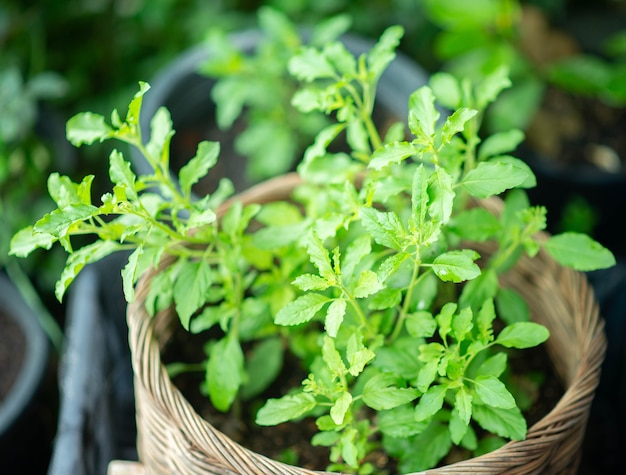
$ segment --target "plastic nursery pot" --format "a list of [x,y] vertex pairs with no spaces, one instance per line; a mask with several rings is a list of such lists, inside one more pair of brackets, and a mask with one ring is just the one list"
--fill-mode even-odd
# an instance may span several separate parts
[[[553,367],[564,388],[564,393],[553,408],[529,429],[526,440],[513,441],[488,454],[422,473],[557,474],[575,474],[579,464],[581,444],[605,351],[606,343],[596,301],[584,275],[560,266],[542,250],[534,259],[523,257],[515,267],[501,277],[503,285],[519,292],[529,304],[532,319],[548,327],[551,334],[546,346]],[[235,475],[309,475],[326,473],[291,466],[268,458],[243,447],[216,429],[210,421],[202,418],[172,382],[161,360],[161,349],[172,335],[172,324],[176,325],[177,316],[171,307],[153,317],[147,314],[144,303],[149,291],[149,284],[161,269],[153,269],[144,275],[137,286],[136,299],[128,308],[129,339],[134,370],[138,436],[138,452],[146,473],[157,474],[180,473],[209,473]],[[258,185],[238,196],[243,203],[259,203],[288,198],[300,179],[296,174],[289,174]],[[492,198],[479,204],[495,212],[501,210],[501,201]],[[492,251],[486,243],[475,248],[484,256]],[[162,267],[169,265],[165,257]]]
[[21,297],[20,293],[10,280],[0,271],[0,470],[4,473],[38,473],[45,468],[49,454],[49,439],[44,440],[47,431],[43,429],[36,404],[41,404],[39,391],[46,373],[49,354],[49,346],[47,338],[39,323],[38,317]]
[[59,368],[60,410],[57,433],[48,475],[105,475],[110,460],[117,458],[132,460],[137,458],[135,447],[134,398],[125,317],[126,303],[122,294],[121,271],[127,255],[113,255],[102,261],[88,266],[82,271],[70,289],[65,330],[65,345]]
[[[172,139],[170,160],[173,170],[177,172],[195,153],[198,142],[202,140],[214,140],[220,142],[222,150],[217,164],[210,176],[200,181],[193,190],[200,197],[216,187],[217,179],[223,176],[230,178],[238,192],[251,186],[245,171],[247,159],[235,152],[234,146],[237,124],[230,130],[223,131],[218,128],[215,119],[215,105],[211,97],[211,90],[216,81],[197,72],[211,54],[206,46],[200,45],[187,51],[167,67],[150,82],[152,88],[143,98],[142,111],[142,135],[146,142],[150,136],[150,121],[159,107],[166,106],[170,112],[176,134]],[[425,71],[402,53],[397,52],[395,58],[380,79],[377,92],[377,105],[382,116],[404,120],[408,114],[408,98],[413,91],[427,82],[428,77]],[[230,38],[233,46],[245,52],[252,52],[264,37],[260,30],[249,30],[233,34]],[[340,39],[349,50],[356,55],[369,51],[376,42],[350,33]],[[149,166],[144,157],[135,149],[131,149],[131,158],[137,171],[150,172]]]

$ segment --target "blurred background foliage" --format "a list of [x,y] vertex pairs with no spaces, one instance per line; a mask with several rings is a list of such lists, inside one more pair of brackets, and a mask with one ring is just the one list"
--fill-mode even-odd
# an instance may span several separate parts
[[[150,81],[161,68],[186,49],[203,42],[216,29],[228,32],[256,26],[259,6],[270,5],[283,12],[296,24],[309,25],[341,13],[352,16],[352,32],[375,38],[390,24],[401,24],[406,30],[400,49],[429,71],[445,69],[462,74],[477,75],[506,62],[511,68],[515,81],[507,102],[497,105],[489,122],[494,130],[511,124],[524,129],[530,120],[548,80],[567,86],[582,94],[602,93],[582,81],[591,72],[601,76],[602,84],[617,83],[611,77],[613,64],[619,64],[619,77],[623,79],[626,61],[626,36],[617,36],[591,60],[587,57],[567,69],[555,70],[548,67],[532,55],[538,45],[527,45],[522,36],[528,26],[528,6],[541,13],[541,21],[557,25],[566,23],[569,13],[580,7],[615,8],[624,13],[624,2],[617,0],[592,1],[572,0],[474,0],[270,0],[3,0],[0,6],[0,211],[3,222],[0,244],[0,263],[7,264],[8,237],[51,207],[45,192],[47,175],[53,171],[60,171],[76,179],[86,173],[102,176],[101,170],[106,170],[108,153],[105,146],[74,150],[64,140],[64,122],[77,112],[88,110],[105,114],[113,108],[123,109],[139,80]],[[53,285],[61,264],[61,257],[53,254],[36,256],[20,264],[50,306]],[[621,90],[603,99],[626,102],[626,92]]]

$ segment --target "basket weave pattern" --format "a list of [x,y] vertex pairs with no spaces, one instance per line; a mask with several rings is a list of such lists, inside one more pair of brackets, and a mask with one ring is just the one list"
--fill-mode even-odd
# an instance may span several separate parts
[[[551,335],[546,344],[553,366],[565,389],[564,394],[553,409],[529,429],[525,440],[509,442],[501,448],[485,455],[420,473],[431,474],[455,474],[466,473],[489,474],[575,474],[578,466],[581,445],[594,392],[598,383],[606,345],[602,321],[599,317],[597,304],[584,275],[561,267],[542,250],[534,259],[523,257],[514,269],[501,277],[502,284],[519,292],[529,304],[532,319],[548,327]],[[170,335],[171,322],[178,323],[172,308],[151,318],[143,307],[150,282],[159,269],[147,272],[138,284],[135,302],[128,307],[129,338],[134,372],[139,454],[148,474],[291,475],[328,474],[286,465],[250,451],[231,440],[198,415],[190,404],[172,383],[161,361],[160,349]],[[244,193],[240,198],[244,202],[265,202],[286,197],[299,180],[292,175],[287,175]],[[490,200],[480,205],[497,211],[500,205],[496,200]],[[489,253],[489,246],[481,245],[475,248],[482,253]],[[161,266],[171,264],[167,257]]]

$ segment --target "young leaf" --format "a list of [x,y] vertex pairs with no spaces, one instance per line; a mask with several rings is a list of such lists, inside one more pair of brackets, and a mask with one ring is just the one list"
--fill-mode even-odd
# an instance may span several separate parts
[[453,217],[450,222],[448,228],[463,239],[480,242],[485,241],[493,237],[501,228],[500,222],[493,214],[482,208],[473,208],[468,210],[460,212]]
[[434,416],[443,406],[445,395],[448,389],[446,385],[434,385],[426,393],[422,395],[415,409],[415,419],[419,422],[428,420]]
[[80,146],[83,144],[91,144],[97,141],[103,141],[113,136],[114,132],[112,128],[105,123],[105,119],[102,115],[89,112],[84,112],[76,115],[69,119],[66,126],[67,134],[67,139],[75,146]]
[[450,412],[450,418],[448,424],[450,435],[452,441],[455,445],[459,445],[467,433],[469,428],[469,424],[465,422],[456,407]]
[[562,265],[571,267],[579,271],[589,271],[599,269],[607,268],[615,265],[615,258],[611,252],[596,241],[586,235],[572,232],[568,232],[554,236],[542,243],[546,251],[556,260]]
[[113,184],[118,185],[123,188],[128,199],[133,200],[137,198],[135,182],[137,178],[131,169],[131,164],[125,160],[122,154],[114,149],[110,155],[109,175]]
[[226,412],[232,404],[242,383],[242,376],[244,369],[244,358],[239,341],[235,338],[227,336],[216,342],[210,349],[209,360],[207,367],[206,383],[210,399],[215,408],[222,412]]
[[322,356],[323,360],[333,376],[340,378],[347,373],[347,369],[339,352],[336,348],[334,343],[334,339],[324,334],[324,342],[322,348]]
[[35,233],[33,227],[30,226],[21,230],[14,235],[11,240],[9,255],[14,255],[18,257],[26,257],[37,248],[43,248],[49,250],[53,244],[57,241],[56,237],[47,233]]
[[302,291],[317,290],[324,290],[328,288],[331,284],[325,279],[319,276],[312,274],[304,274],[297,277],[291,284],[297,287]]
[[504,384],[497,378],[493,376],[477,376],[474,381],[474,388],[481,401],[486,404],[493,407],[507,409],[515,407],[516,403],[513,397]]
[[376,45],[367,53],[367,57],[368,69],[374,78],[378,78],[383,72],[395,57],[395,51],[404,33],[403,28],[397,25],[388,28],[384,31]]
[[310,293],[302,296],[284,306],[277,314],[275,318],[275,323],[279,325],[295,325],[306,322],[314,318],[316,314],[325,304],[331,300],[329,297],[316,293]]
[[440,116],[434,105],[434,96],[431,89],[427,86],[423,86],[410,95],[409,102],[409,126],[413,134],[421,141],[426,143],[430,143],[434,134],[436,123]]
[[479,110],[484,110],[489,103],[493,102],[503,89],[510,87],[512,83],[508,76],[508,67],[502,66],[484,78],[482,82],[478,84],[475,91],[476,107]]
[[449,220],[452,213],[453,203],[455,195],[452,185],[452,177],[442,167],[438,167],[430,176],[428,189],[430,197],[429,213],[432,218],[439,223],[446,224]]
[[434,272],[443,282],[453,282],[457,283],[462,281],[471,280],[479,276],[481,272],[480,269],[474,262],[479,256],[477,252],[465,250],[461,251],[455,250],[441,254],[434,259],[432,266]]
[[456,134],[463,131],[467,122],[477,115],[478,111],[466,108],[460,108],[450,115],[446,120],[441,131],[441,136],[443,144],[448,143],[452,138]]
[[284,422],[297,419],[316,407],[316,402],[313,394],[301,392],[294,394],[284,396],[278,399],[268,399],[264,406],[257,412],[256,419],[257,424],[263,426],[270,426],[277,425]]
[[405,242],[408,238],[408,234],[398,215],[393,212],[382,212],[373,208],[365,207],[360,208],[360,215],[362,224],[371,234],[373,239],[379,244],[393,249],[400,250],[404,248]]
[[311,261],[317,268],[323,278],[331,281],[335,281],[334,273],[327,250],[322,241],[314,231],[312,231],[305,243],[308,254]]
[[472,411],[472,402],[473,398],[469,391],[466,390],[465,386],[461,386],[461,388],[457,392],[455,396],[455,401],[454,406],[460,418],[466,426],[470,422]]
[[474,419],[481,427],[490,432],[501,436],[515,440],[522,440],[526,437],[527,427],[526,420],[517,406],[506,409],[479,404],[474,404],[472,415]]
[[437,100],[444,106],[452,110],[456,110],[460,106],[462,94],[459,83],[456,77],[451,74],[443,72],[437,72],[430,77],[429,84]]
[[220,146],[218,142],[201,141],[198,146],[196,155],[186,164],[179,170],[179,181],[182,192],[186,196],[190,195],[192,186],[205,176],[212,167],[216,164],[220,150]]
[[416,154],[416,148],[412,143],[406,142],[395,142],[378,149],[372,154],[371,160],[368,165],[369,168],[376,170],[380,170],[391,164],[399,163],[412,155]]
[[405,325],[408,332],[412,337],[419,338],[428,338],[433,336],[437,327],[437,322],[431,313],[427,311],[419,311],[408,315],[405,321]]
[[328,308],[327,313],[325,320],[325,329],[329,336],[333,338],[337,336],[337,333],[343,321],[346,311],[346,307],[347,305],[345,299],[340,298],[332,301]]
[[534,322],[519,322],[506,326],[499,334],[494,343],[510,348],[516,348],[520,349],[534,347],[546,341],[549,337],[549,330],[544,326]]
[[358,281],[354,290],[354,296],[357,298],[365,298],[377,292],[383,288],[382,283],[379,281],[376,273],[370,270],[364,270],[360,275]]
[[350,407],[352,403],[352,395],[348,392],[343,392],[335,402],[330,411],[330,415],[333,420],[335,424],[339,425],[343,424],[345,416]]

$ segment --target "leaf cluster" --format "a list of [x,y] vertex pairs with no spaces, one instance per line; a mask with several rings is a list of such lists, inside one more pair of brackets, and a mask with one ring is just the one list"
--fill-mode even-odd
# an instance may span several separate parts
[[[245,206],[235,199],[220,207],[233,189],[226,180],[213,195],[193,201],[190,187],[214,167],[219,150],[217,143],[201,142],[195,157],[181,169],[176,181],[169,171],[168,148],[173,132],[167,110],[161,109],[152,120],[150,140],[144,146],[139,126],[140,103],[149,86],[142,82],[123,121],[115,110],[108,123],[103,116],[84,112],[68,121],[68,138],[76,145],[117,138],[142,150],[154,172],[137,177],[119,151],[111,152],[109,174],[114,187],[95,205],[91,199],[92,175],[77,183],[53,173],[48,188],[58,207],[12,239],[12,252],[23,257],[38,247],[48,248],[58,241],[71,254],[56,289],[59,299],[83,266],[122,249],[131,253],[123,273],[125,297],[132,302],[134,284],[146,270],[159,266],[165,255],[173,262],[154,277],[146,304],[150,313],[174,305],[183,327],[195,333],[210,331],[203,388],[216,409],[226,411],[239,401],[254,398],[271,385],[282,370],[287,351],[299,358],[305,375],[300,386],[264,402],[256,417],[257,424],[272,425],[314,416],[319,431],[311,443],[330,448],[331,470],[364,474],[375,471],[367,456],[381,447],[398,459],[403,472],[434,467],[455,444],[479,453],[478,427],[505,439],[523,439],[526,432],[526,422],[506,381],[508,351],[536,346],[549,338],[547,329],[531,321],[523,297],[499,284],[499,275],[513,267],[520,256],[547,252],[563,264],[582,270],[613,266],[613,254],[585,235],[570,233],[547,238],[537,233],[546,227],[546,209],[530,206],[523,190],[536,184],[531,170],[511,153],[524,137],[517,129],[482,138],[478,134],[484,110],[510,83],[505,70],[499,69],[478,83],[441,73],[410,96],[408,121],[382,133],[372,118],[377,81],[393,58],[403,30],[392,26],[372,49],[356,58],[338,41],[325,42],[322,47],[300,46],[286,65],[302,85],[291,101],[299,111],[331,114],[337,122],[321,130],[305,152],[298,170],[303,180],[289,200]],[[504,195],[503,212],[492,214],[482,200]],[[334,153],[328,146],[343,133],[351,151]],[[494,242],[495,253],[480,256],[471,242]],[[71,240],[88,234],[96,240],[75,250]],[[496,335],[495,321],[503,322]],[[445,115],[441,105],[454,111]]]

